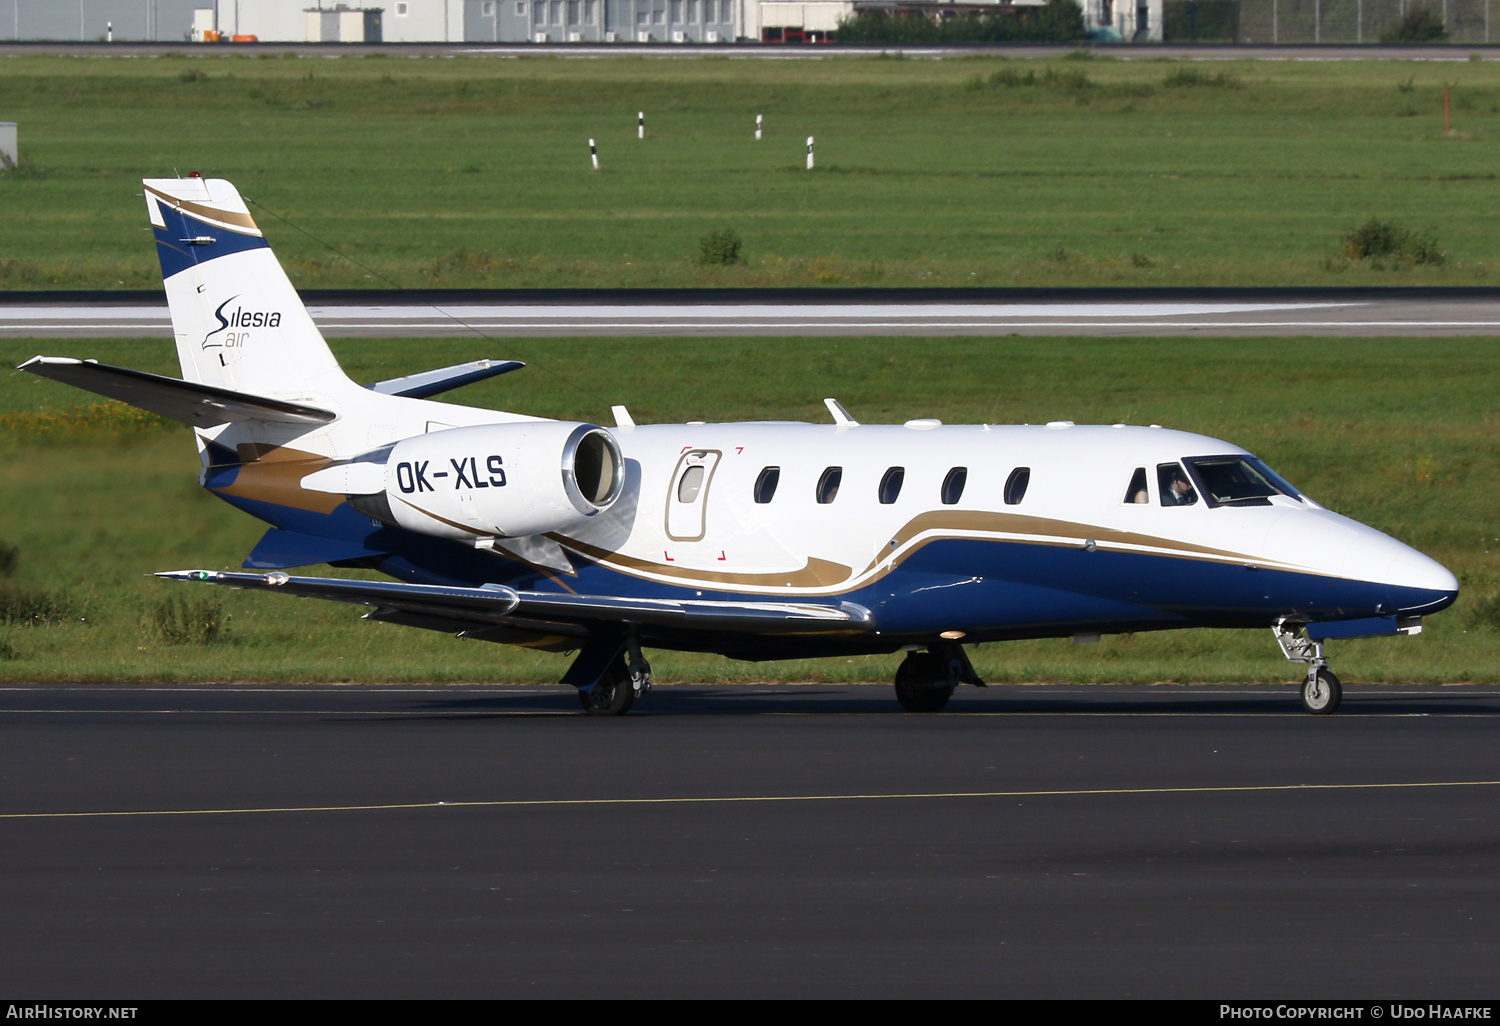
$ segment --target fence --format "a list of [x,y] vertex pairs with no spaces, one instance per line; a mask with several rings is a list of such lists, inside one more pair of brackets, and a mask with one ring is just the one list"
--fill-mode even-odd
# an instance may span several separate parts
[[1495,36],[1491,36],[1492,7],[1500,6],[1500,0],[1434,0],[1424,3],[1417,0],[1241,0],[1239,16],[1239,42],[1247,43],[1374,43],[1382,33],[1416,7],[1427,6],[1440,17],[1447,31],[1448,41],[1458,43],[1500,42],[1500,18],[1495,21]]

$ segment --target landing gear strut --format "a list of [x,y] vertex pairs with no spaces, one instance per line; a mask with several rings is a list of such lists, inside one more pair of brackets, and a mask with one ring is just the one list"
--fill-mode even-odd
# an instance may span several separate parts
[[641,652],[638,640],[633,637],[627,640],[625,651],[615,658],[601,677],[592,687],[578,691],[581,708],[590,715],[619,716],[628,712],[635,700],[650,690],[651,669]]
[[1334,713],[1340,705],[1342,695],[1340,681],[1329,668],[1322,643],[1311,641],[1299,626],[1280,622],[1273,629],[1278,642],[1287,659],[1294,663],[1307,664],[1308,669],[1301,688],[1301,699],[1306,711],[1315,715],[1326,715]]
[[902,661],[895,678],[896,698],[906,712],[931,713],[942,711],[960,682],[984,686],[973,669],[962,646],[954,642],[931,645],[926,653],[913,651]]

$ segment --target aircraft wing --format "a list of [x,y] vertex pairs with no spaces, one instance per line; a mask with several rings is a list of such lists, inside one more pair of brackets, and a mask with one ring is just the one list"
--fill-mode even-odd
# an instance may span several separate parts
[[233,422],[250,421],[301,424],[325,423],[335,419],[336,413],[316,407],[258,396],[155,374],[70,358],[37,356],[20,365],[19,369],[105,396],[194,427],[210,428]]
[[371,606],[376,618],[389,618],[389,613],[410,614],[443,622],[443,629],[542,622],[576,625],[632,623],[705,630],[756,633],[801,633],[824,630],[871,631],[876,627],[872,611],[849,601],[835,604],[686,599],[674,600],[581,595],[516,590],[499,584],[474,588],[293,576],[278,572],[265,574],[188,570],[157,573],[158,577],[285,593]]

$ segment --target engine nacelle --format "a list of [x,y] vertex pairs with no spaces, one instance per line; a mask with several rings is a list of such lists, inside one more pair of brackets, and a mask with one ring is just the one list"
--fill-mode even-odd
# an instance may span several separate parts
[[351,501],[364,512],[419,533],[466,540],[479,536],[517,537],[571,528],[608,509],[620,495],[624,479],[624,462],[616,439],[599,426],[567,422],[541,421],[447,429],[409,438],[394,445],[385,460],[385,492]]

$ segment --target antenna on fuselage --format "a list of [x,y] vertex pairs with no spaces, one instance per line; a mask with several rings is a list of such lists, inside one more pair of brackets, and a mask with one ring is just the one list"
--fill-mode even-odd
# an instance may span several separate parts
[[832,416],[836,425],[843,427],[850,427],[859,426],[859,422],[854,419],[843,405],[836,398],[825,398],[824,402]]

